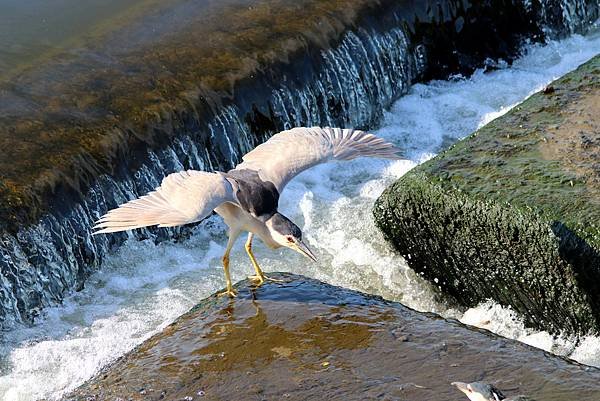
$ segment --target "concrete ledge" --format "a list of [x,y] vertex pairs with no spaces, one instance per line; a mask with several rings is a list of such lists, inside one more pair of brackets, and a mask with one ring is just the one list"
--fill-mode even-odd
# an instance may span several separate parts
[[600,147],[600,56],[573,71],[432,160],[416,168],[389,188],[377,202],[374,212],[378,225],[411,266],[469,307],[489,298],[510,306],[526,317],[530,325],[555,332],[597,333],[600,329]]
[[238,283],[239,296],[232,300],[212,296],[201,302],[188,313],[101,372],[94,378],[65,398],[69,400],[255,400],[322,400],[325,395],[333,400],[355,401],[376,400],[425,400],[448,401],[460,399],[460,394],[450,385],[451,381],[475,378],[491,382],[512,393],[523,393],[540,400],[596,401],[600,370],[583,366],[515,341],[502,338],[486,331],[467,327],[455,321],[447,321],[435,315],[419,313],[396,303],[292,274],[274,274],[285,283],[268,283],[257,289],[250,287],[246,281]]
[[[539,10],[527,10],[519,0],[480,1],[467,6],[460,0],[429,1],[425,2],[380,0],[340,1],[303,0],[295,4],[279,0],[205,2],[194,0],[172,0],[159,4],[149,0],[121,16],[112,18],[73,43],[73,48],[41,55],[32,63],[24,62],[0,73],[0,147],[9,150],[0,156],[0,228],[15,234],[20,227],[37,222],[43,214],[72,208],[102,174],[133,174],[145,161],[145,150],[163,150],[179,137],[190,133],[209,148],[220,147],[222,138],[209,138],[207,124],[227,106],[236,105],[252,127],[252,140],[256,145],[282,126],[265,103],[273,87],[285,82],[305,84],[318,74],[321,52],[338,46],[347,32],[359,29],[382,33],[394,28],[407,28],[415,47],[423,42],[422,62],[428,64],[426,78],[441,77],[476,66],[487,57],[510,59],[515,56],[524,37],[543,40]],[[335,117],[345,111],[339,99],[328,99],[326,104],[316,105]],[[228,154],[216,154],[213,161],[216,166],[225,167]],[[566,32],[564,24],[556,28]]]

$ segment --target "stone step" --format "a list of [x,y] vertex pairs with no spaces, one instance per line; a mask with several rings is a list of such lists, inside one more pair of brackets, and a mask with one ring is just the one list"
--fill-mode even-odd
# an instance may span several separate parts
[[535,399],[547,401],[597,401],[600,370],[583,366],[515,341],[502,338],[486,331],[465,326],[456,321],[445,320],[436,315],[419,313],[400,304],[296,275],[279,273],[272,276],[285,283],[268,283],[257,289],[249,287],[246,281],[237,284],[238,298],[230,299],[213,296],[203,301],[172,324],[111,365],[71,394],[64,400],[296,400],[300,401],[328,399],[350,401],[381,400],[425,401],[455,401],[465,398],[450,382],[482,380],[492,383],[508,394],[527,394]]

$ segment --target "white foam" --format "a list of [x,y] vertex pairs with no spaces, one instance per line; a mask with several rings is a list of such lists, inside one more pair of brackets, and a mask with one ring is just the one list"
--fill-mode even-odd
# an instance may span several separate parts
[[527,344],[559,355],[568,357],[584,364],[600,367],[600,336],[553,336],[546,332],[529,329],[525,327],[521,318],[509,308],[503,307],[491,301],[488,301],[474,308],[467,310],[460,319],[461,322],[489,330],[505,337],[516,339]]
[[[563,41],[529,48],[528,54],[515,62],[512,67],[485,74],[479,70],[470,78],[416,85],[386,113],[383,126],[377,133],[407,149],[409,160],[394,162],[368,159],[318,166],[295,179],[284,192],[280,209],[300,225],[320,261],[314,264],[287,250],[272,251],[257,243],[256,254],[265,270],[297,272],[335,284],[385,296],[419,310],[438,312],[560,354],[569,356],[584,363],[600,366],[600,338],[591,336],[574,339],[558,338],[526,329],[519,318],[508,310],[492,303],[486,303],[463,314],[448,306],[431,285],[420,278],[388,246],[374,225],[371,213],[372,203],[386,187],[416,165],[430,158],[445,144],[463,137],[557,77],[571,70],[600,51],[600,38],[575,36]],[[23,327],[5,334],[0,350],[0,400],[29,400],[41,398],[56,398],[89,378],[103,366],[152,335],[199,301],[224,286],[220,259],[226,240],[225,227],[214,217],[199,225],[191,239],[179,243],[167,242],[155,245],[148,241],[130,241],[107,260],[102,269],[88,280],[84,290],[69,297],[62,306],[47,309],[42,319],[32,327]],[[253,272],[239,240],[232,255],[233,280],[238,280]]]

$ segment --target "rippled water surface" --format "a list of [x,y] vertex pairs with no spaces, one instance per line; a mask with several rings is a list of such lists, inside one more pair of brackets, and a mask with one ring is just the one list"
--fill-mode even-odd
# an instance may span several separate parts
[[[416,85],[388,111],[378,133],[407,150],[408,160],[393,162],[366,159],[320,166],[304,173],[291,182],[282,196],[280,209],[301,226],[309,243],[319,258],[319,263],[311,264],[301,256],[285,250],[271,251],[256,242],[256,255],[266,271],[289,271],[310,276],[330,283],[381,295],[420,310],[437,312],[559,354],[569,356],[583,363],[600,366],[600,338],[591,336],[580,338],[554,338],[543,332],[535,332],[524,328],[519,317],[491,302],[465,312],[448,305],[435,289],[411,271],[399,257],[395,256],[375,227],[371,215],[372,204],[385,187],[419,163],[431,157],[444,146],[468,134],[481,125],[505,112],[513,105],[600,52],[600,35],[585,37],[576,36],[544,46],[528,47],[526,55],[507,68],[488,73],[478,71],[469,79],[462,78]],[[225,227],[216,216],[200,224],[191,238],[181,242],[168,242],[155,245],[149,241],[130,241],[106,261],[101,270],[89,279],[84,290],[69,297],[62,306],[47,309],[43,318],[34,327],[24,327],[5,333],[0,350],[0,396],[5,400],[29,400],[43,397],[55,398],[89,378],[103,366],[158,331],[192,306],[224,285],[220,260],[226,240]],[[238,281],[253,271],[243,249],[243,241],[239,240],[232,257],[233,278]]]
[[31,62],[39,58],[44,54],[52,51],[65,50],[74,45],[83,41],[86,35],[90,35],[96,30],[101,29],[102,24],[134,7],[148,2],[151,0],[55,0],[51,1],[39,0],[3,0],[0,4],[0,68],[0,76],[5,72],[18,66],[23,63]]

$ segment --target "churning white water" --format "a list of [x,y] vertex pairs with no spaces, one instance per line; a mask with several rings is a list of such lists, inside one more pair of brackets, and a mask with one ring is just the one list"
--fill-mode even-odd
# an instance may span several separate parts
[[[320,166],[304,173],[292,182],[283,194],[280,209],[298,223],[319,259],[315,264],[288,250],[270,251],[257,242],[256,254],[266,271],[289,271],[314,277],[330,283],[381,295],[422,311],[433,311],[574,359],[587,364],[600,366],[600,338],[591,336],[579,338],[555,338],[546,333],[526,329],[514,313],[491,302],[462,313],[448,305],[435,289],[410,270],[402,260],[392,252],[374,225],[371,214],[372,204],[385,187],[419,163],[431,157],[445,145],[467,135],[483,124],[500,115],[532,93],[600,52],[600,34],[586,37],[576,36],[544,46],[530,46],[525,55],[510,67],[487,73],[478,70],[469,80],[461,78],[416,85],[386,113],[382,128],[376,132],[407,150],[408,160],[393,162],[366,159]],[[199,225],[190,239],[180,242],[166,242],[156,245],[149,241],[130,241],[106,261],[102,268],[87,281],[85,289],[66,299],[63,305],[47,309],[43,318],[32,327],[22,327],[4,334],[0,347],[0,398],[4,400],[31,400],[41,398],[55,398],[89,378],[102,367],[162,328],[202,299],[224,286],[220,259],[226,240],[225,226],[214,216]],[[238,280],[252,273],[240,239],[232,255],[233,279]]]

